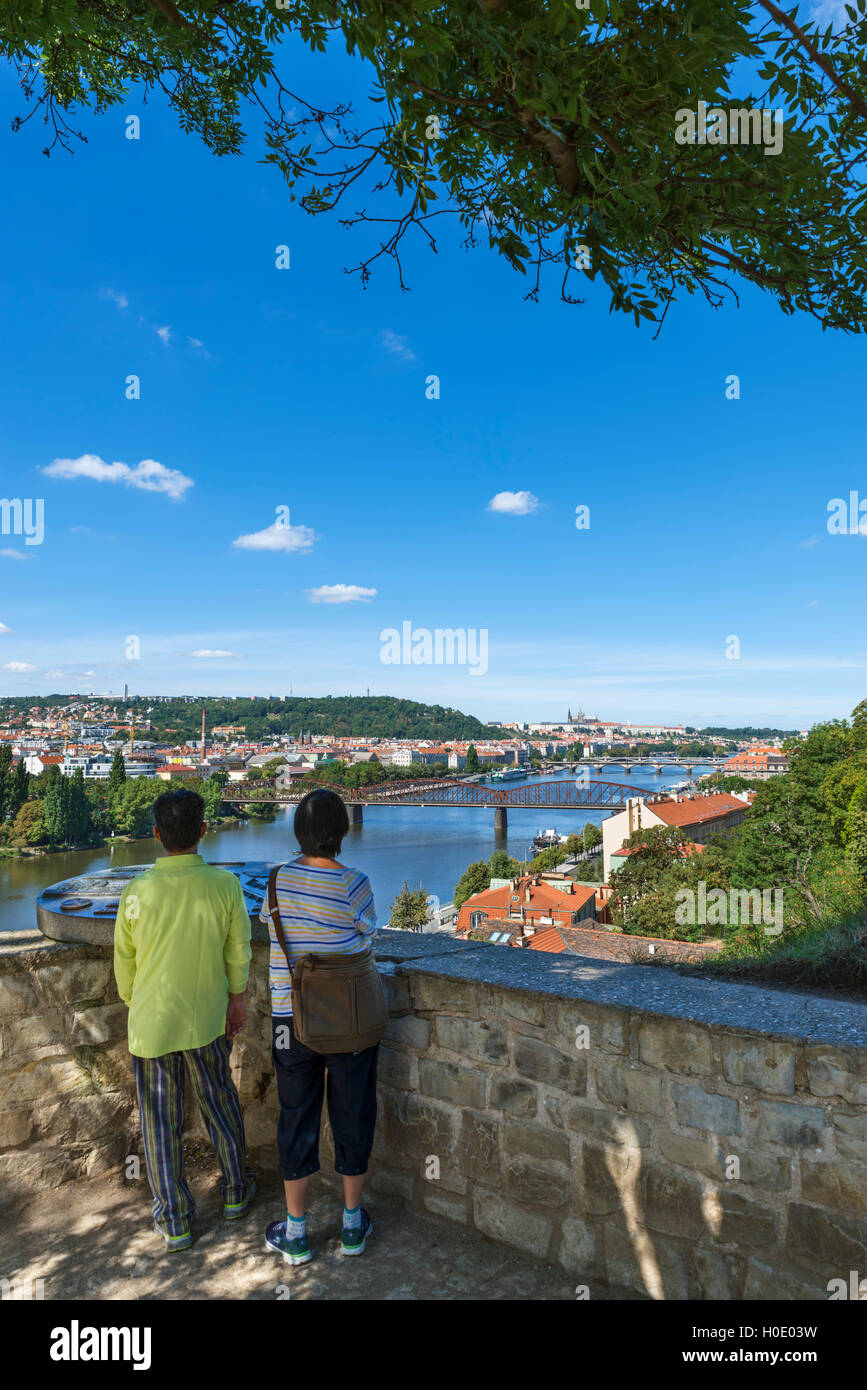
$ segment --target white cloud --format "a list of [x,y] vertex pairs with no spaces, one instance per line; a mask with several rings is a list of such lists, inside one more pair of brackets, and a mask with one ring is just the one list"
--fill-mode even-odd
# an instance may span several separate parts
[[240,655],[231,651],[219,649],[196,649],[189,654],[196,659],[230,658],[242,659]]
[[7,548],[5,549],[0,549],[0,556],[11,559],[22,560],[28,557],[21,551],[14,549]]
[[813,600],[809,601],[807,606],[812,607],[819,606],[819,600]]
[[205,359],[210,359],[211,354],[207,350],[203,342],[195,337],[188,337],[187,341],[190,347]]
[[0,633],[7,633],[12,630],[4,623],[0,622]]
[[516,492],[504,491],[497,494],[488,503],[487,510],[492,512],[516,515],[525,515],[536,511],[540,507],[539,499],[531,492],[524,490]]
[[[817,24],[824,31],[830,24],[833,28],[834,32],[838,32],[851,22],[846,12],[844,0],[814,0],[810,7],[809,19]],[[854,2],[852,7],[857,8]]]
[[100,298],[109,299],[116,304],[119,310],[123,311],[127,308],[129,302],[125,294],[108,287],[100,290]]
[[384,329],[381,334],[381,341],[384,348],[404,360],[411,361],[416,360],[414,352],[409,347],[405,336],[396,334],[390,329]]
[[811,548],[819,543],[819,537],[810,537],[800,543],[803,548]]
[[36,671],[37,667],[25,662],[12,661],[5,664],[3,669],[16,673],[28,673]]
[[122,462],[107,463],[95,455],[85,454],[76,459],[57,459],[41,470],[48,476],[65,479],[85,478],[100,482],[122,482],[127,486],[147,491],[164,493],[174,500],[181,500],[186,490],[194,485],[194,481],[177,470],[171,469],[152,459],[141,460],[134,468]]
[[156,334],[166,346],[168,346],[171,338],[171,330],[170,326],[162,326],[154,329]]
[[315,532],[307,526],[282,525],[277,522],[258,532],[240,535],[232,543],[234,548],[259,551],[305,552],[311,549],[316,538]]
[[374,588],[366,588],[355,585],[337,584],[333,585],[323,585],[306,591],[310,603],[344,603],[360,601],[365,602],[376,596],[378,591]]

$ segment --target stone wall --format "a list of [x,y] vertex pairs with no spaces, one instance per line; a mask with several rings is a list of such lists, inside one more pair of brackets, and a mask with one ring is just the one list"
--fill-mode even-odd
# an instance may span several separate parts
[[[867,1006],[677,976],[663,967],[626,966],[385,931],[376,948],[390,996],[391,1023],[381,1048],[379,1121],[371,1173],[372,1192],[401,1200],[562,1266],[576,1281],[610,1283],[669,1299],[825,1299],[829,1280],[867,1274]],[[135,1103],[125,1044],[125,1008],[117,1001],[106,947],[54,946],[0,957],[0,1187],[6,1197],[82,1175],[119,1171],[124,1155],[138,1151]],[[232,1052],[256,1162],[274,1163],[276,1096],[271,1068],[265,946],[256,943],[248,1003],[248,1029]],[[323,1173],[330,1169],[327,1123],[323,1141]]]

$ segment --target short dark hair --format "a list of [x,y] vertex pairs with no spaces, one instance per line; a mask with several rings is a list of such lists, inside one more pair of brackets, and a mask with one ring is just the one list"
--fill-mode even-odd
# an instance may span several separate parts
[[157,798],[153,806],[154,821],[163,847],[169,851],[185,850],[197,844],[201,827],[204,820],[204,801],[199,794],[188,789],[164,793]]
[[336,858],[349,827],[349,819],[346,807],[340,796],[328,789],[320,788],[307,793],[301,800],[296,809],[293,826],[294,833],[304,855],[312,857]]

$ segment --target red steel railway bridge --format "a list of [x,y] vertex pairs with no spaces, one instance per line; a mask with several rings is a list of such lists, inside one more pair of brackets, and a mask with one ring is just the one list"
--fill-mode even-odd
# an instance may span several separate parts
[[306,782],[302,785],[279,790],[256,781],[228,783],[223,790],[223,804],[238,805],[264,803],[279,805],[296,804],[304,794],[318,786],[326,786],[340,795],[347,806],[352,824],[361,824],[364,806],[478,807],[495,809],[495,832],[506,833],[508,809],[564,810],[621,810],[636,796],[650,799],[659,794],[643,788],[580,777],[572,780],[538,782],[517,786],[492,787],[477,783],[433,778],[372,784],[361,788],[346,788],[331,784]]

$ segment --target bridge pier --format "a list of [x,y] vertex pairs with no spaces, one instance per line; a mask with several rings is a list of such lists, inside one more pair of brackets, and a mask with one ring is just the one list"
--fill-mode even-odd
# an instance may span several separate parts
[[494,825],[495,837],[506,837],[508,829],[507,809],[504,807],[495,807]]
[[360,825],[363,823],[363,804],[359,803],[350,803],[347,807],[351,826]]

